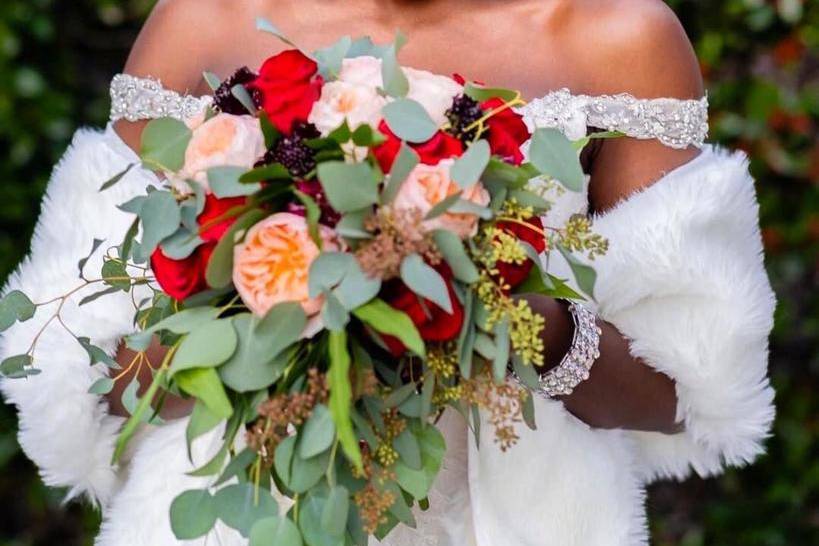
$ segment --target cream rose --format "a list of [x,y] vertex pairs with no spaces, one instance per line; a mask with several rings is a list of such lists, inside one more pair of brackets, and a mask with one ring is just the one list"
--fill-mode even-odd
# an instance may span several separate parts
[[207,188],[207,169],[219,166],[232,166],[252,168],[255,163],[265,152],[264,138],[258,119],[251,116],[239,116],[227,114],[219,114],[201,123],[195,123],[192,128],[193,134],[185,154],[185,161],[182,170],[173,177],[179,179],[193,179]]
[[439,127],[447,121],[446,112],[452,105],[454,98],[463,93],[463,87],[451,78],[426,71],[409,68],[403,68],[409,81],[410,87],[407,97],[420,103]]
[[[233,282],[240,296],[249,309],[258,316],[264,316],[274,305],[285,302],[299,302],[308,316],[314,316],[321,310],[322,298],[310,298],[308,292],[308,277],[310,265],[321,252],[308,233],[308,226],[304,217],[289,213],[277,213],[254,225],[247,233],[243,242],[234,248]],[[330,251],[339,250],[340,246],[332,230],[325,226],[319,226],[324,249]]]
[[[433,166],[422,164],[416,166],[402,185],[393,203],[394,208],[403,210],[418,209],[424,216],[436,205],[462,189],[450,177],[450,170],[455,160],[446,159]],[[476,233],[478,217],[473,214],[448,212],[433,219],[423,221],[423,227],[428,230],[437,229],[444,229],[454,232],[462,238],[472,236]],[[488,206],[490,199],[489,193],[479,182],[462,192],[461,198],[481,206]]]

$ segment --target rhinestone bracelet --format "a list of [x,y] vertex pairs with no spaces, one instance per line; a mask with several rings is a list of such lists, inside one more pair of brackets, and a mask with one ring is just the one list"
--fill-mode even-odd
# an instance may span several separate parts
[[568,308],[573,320],[575,328],[571,347],[558,366],[539,376],[538,387],[535,392],[545,397],[552,398],[570,395],[578,385],[589,378],[590,371],[596,359],[600,356],[599,349],[600,337],[602,333],[601,328],[597,326],[595,314],[586,308],[574,302],[570,302]]

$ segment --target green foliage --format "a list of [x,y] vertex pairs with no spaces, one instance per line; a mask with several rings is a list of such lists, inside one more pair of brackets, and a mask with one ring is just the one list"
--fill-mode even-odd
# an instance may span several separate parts
[[[681,485],[665,484],[654,487],[649,505],[656,546],[770,546],[819,543],[819,436],[817,390],[819,386],[819,293],[814,289],[819,269],[819,73],[819,2],[812,0],[670,0],[694,43],[707,80],[712,114],[711,136],[718,142],[750,151],[752,172],[757,177],[768,265],[780,301],[772,346],[772,372],[777,392],[778,416],[768,455],[753,467],[711,480],[691,480]],[[112,74],[118,71],[153,0],[3,0],[0,12],[0,173],[0,275],[4,278],[25,254],[45,181],[77,126],[105,124],[108,109],[107,84]],[[7,499],[7,516],[0,525],[0,546],[90,545],[100,516],[79,504],[61,507],[62,492],[47,490],[15,442],[13,409],[5,407],[0,414],[0,498]],[[276,450],[276,468],[286,484],[296,472],[299,486],[323,475],[327,461],[300,460],[292,448]],[[251,537],[251,544],[298,544],[291,522],[273,517]],[[389,316],[376,299],[356,315],[387,333],[398,333],[401,317]],[[402,478],[422,495],[426,485],[423,473],[415,469],[414,448],[402,438]],[[487,172],[501,187],[517,187],[524,178],[519,171],[491,163]],[[347,55],[384,52],[366,41],[355,41]],[[426,462],[438,446],[414,430]],[[312,516],[333,526],[335,513],[323,511],[331,492]],[[217,516],[207,500],[197,513],[206,520]],[[423,344],[413,335],[402,341],[423,353]],[[464,332],[460,345],[471,344],[475,333]]]

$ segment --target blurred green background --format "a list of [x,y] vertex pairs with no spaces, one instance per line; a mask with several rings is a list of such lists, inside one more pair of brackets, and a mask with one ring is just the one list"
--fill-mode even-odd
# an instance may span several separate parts
[[[697,49],[709,90],[712,108],[712,139],[751,153],[753,174],[757,177],[769,270],[779,297],[777,323],[772,343],[772,374],[778,395],[778,416],[768,455],[752,467],[710,480],[693,479],[683,484],[654,485],[648,503],[656,546],[810,546],[819,544],[819,395],[819,265],[819,0],[668,0],[679,15]],[[0,280],[6,276],[26,252],[41,194],[54,162],[60,158],[75,127],[86,124],[100,126],[108,115],[107,85],[112,74],[120,70],[130,46],[154,0],[0,0]],[[61,507],[62,492],[46,490],[15,442],[15,416],[8,406],[0,409],[0,546],[70,546],[90,544],[99,519],[95,512],[79,504]]]

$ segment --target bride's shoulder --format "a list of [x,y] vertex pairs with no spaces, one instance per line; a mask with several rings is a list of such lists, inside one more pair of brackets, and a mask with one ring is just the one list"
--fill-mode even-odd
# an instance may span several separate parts
[[607,94],[627,91],[637,96],[658,97],[699,98],[703,93],[700,68],[692,45],[675,13],[661,0],[574,0],[561,3],[550,24],[565,50],[571,51],[580,90],[588,94]]

